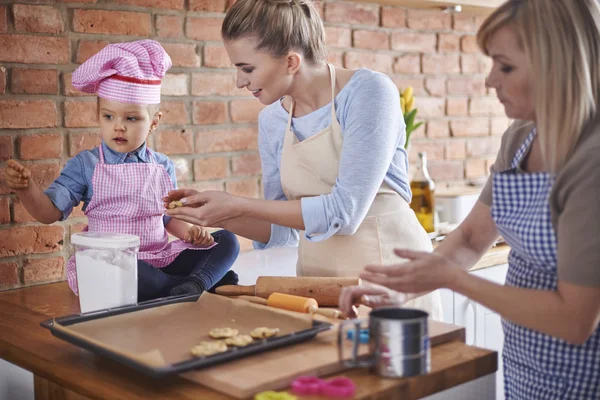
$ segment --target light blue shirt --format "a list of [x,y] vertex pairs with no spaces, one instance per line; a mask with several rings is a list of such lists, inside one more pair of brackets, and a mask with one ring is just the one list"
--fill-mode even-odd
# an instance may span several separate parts
[[[366,69],[358,69],[335,98],[336,115],[342,129],[343,143],[338,179],[330,194],[301,198],[301,204],[306,238],[311,241],[322,241],[334,235],[350,235],[356,232],[366,215],[382,182],[386,182],[408,202],[412,199],[408,176],[408,157],[403,147],[405,140],[405,125],[401,110],[398,89],[386,75]],[[278,101],[264,108],[259,115],[259,134],[258,141],[263,175],[264,197],[269,200],[287,200],[282,188],[280,178],[281,154],[289,114]],[[292,129],[299,141],[303,141],[331,125],[331,102],[329,104],[304,116],[292,119]],[[270,240],[266,243],[253,242],[256,249],[276,247],[297,246],[299,237],[295,229],[272,224]]]
[[[95,168],[99,161],[99,147],[90,150],[86,150],[81,152],[67,162],[59,177],[44,192],[62,213],[61,221],[66,219],[71,213],[73,208],[83,201],[84,212],[93,196],[92,178]],[[113,151],[102,141],[102,146],[105,162],[107,164],[138,163],[150,163],[152,159],[148,158],[146,143],[133,152],[125,153]],[[171,160],[163,154],[148,149],[154,156],[157,163],[163,165],[172,181],[175,188],[177,188],[175,169]],[[164,215],[163,220],[165,226],[171,217]]]

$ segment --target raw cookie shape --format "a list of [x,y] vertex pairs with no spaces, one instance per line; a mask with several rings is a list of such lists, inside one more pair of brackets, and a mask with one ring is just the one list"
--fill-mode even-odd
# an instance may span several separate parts
[[192,355],[198,357],[209,356],[214,354],[221,353],[227,351],[227,345],[222,341],[217,341],[209,342],[205,341],[194,347],[191,350]]
[[275,335],[279,332],[279,328],[258,327],[253,330],[249,335],[255,339],[263,339],[271,337]]
[[180,201],[173,201],[169,203],[168,208],[168,209],[172,209],[180,207],[183,207],[183,203]]
[[248,345],[254,341],[254,339],[249,335],[238,335],[233,337],[225,339],[224,341],[228,346],[243,347],[247,346]]
[[227,328],[215,328],[210,331],[209,334],[212,338],[219,339],[226,338],[230,338],[236,336],[240,332],[236,329],[225,327]]

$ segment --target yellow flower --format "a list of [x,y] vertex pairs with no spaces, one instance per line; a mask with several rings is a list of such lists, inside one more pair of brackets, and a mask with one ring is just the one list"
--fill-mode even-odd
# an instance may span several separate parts
[[402,92],[402,96],[405,100],[407,103],[412,97],[413,99],[413,89],[411,86],[407,86],[405,90]]
[[400,99],[401,103],[401,109],[403,114],[407,113],[406,112],[406,102],[404,98],[405,97],[401,97]]
[[405,108],[405,112],[410,112],[413,108],[415,102],[415,98],[413,97],[412,97],[410,99],[406,101]]

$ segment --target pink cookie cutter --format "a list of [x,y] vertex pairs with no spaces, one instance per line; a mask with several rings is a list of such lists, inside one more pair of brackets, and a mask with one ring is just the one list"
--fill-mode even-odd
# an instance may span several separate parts
[[291,388],[293,393],[304,396],[307,395],[323,395],[332,398],[348,398],[354,396],[356,390],[356,386],[353,381],[346,377],[337,377],[332,379],[326,380],[321,379],[315,376],[301,376],[292,382]]

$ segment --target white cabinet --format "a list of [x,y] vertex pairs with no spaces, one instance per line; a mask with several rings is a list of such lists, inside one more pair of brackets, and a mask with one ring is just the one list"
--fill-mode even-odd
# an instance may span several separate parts
[[[498,364],[498,370],[496,382],[496,399],[503,399],[503,381],[501,353],[503,341],[503,333],[501,325],[501,319],[498,314],[458,293],[453,293],[453,318],[452,323],[466,327],[466,343],[472,345],[498,351],[499,355]],[[476,276],[487,279],[499,284],[504,284],[505,282],[508,265],[504,264],[471,272]]]

